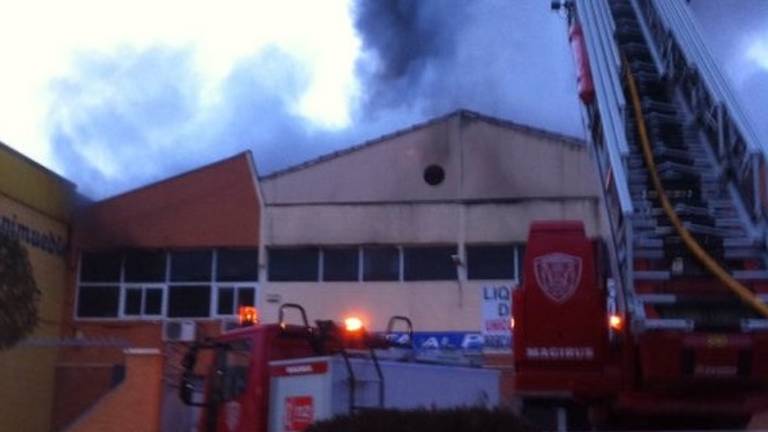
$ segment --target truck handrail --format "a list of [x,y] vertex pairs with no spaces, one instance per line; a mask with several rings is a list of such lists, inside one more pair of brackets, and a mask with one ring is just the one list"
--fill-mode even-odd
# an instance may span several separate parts
[[287,309],[295,309],[299,311],[301,315],[303,321],[303,325],[307,328],[309,328],[309,323],[305,309],[301,305],[294,303],[285,303],[280,306],[278,313],[278,322],[281,327],[285,328],[284,315],[284,311]]

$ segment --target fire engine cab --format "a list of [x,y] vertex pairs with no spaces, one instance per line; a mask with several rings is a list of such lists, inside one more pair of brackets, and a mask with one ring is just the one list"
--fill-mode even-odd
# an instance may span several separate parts
[[[444,408],[466,406],[494,407],[499,403],[499,374],[497,370],[431,363],[418,360],[409,342],[404,344],[392,342],[382,335],[367,332],[361,320],[350,317],[341,325],[331,321],[317,321],[315,326],[310,326],[304,309],[298,304],[283,304],[279,310],[279,323],[258,325],[256,309],[246,308],[241,311],[242,327],[230,331],[212,340],[194,344],[183,359],[184,371],[180,388],[181,399],[185,404],[202,407],[198,430],[222,432],[256,431],[261,432],[302,431],[316,421],[369,409]],[[390,334],[398,323],[404,324],[412,337],[413,331],[411,321],[405,317],[392,317],[386,331]],[[300,316],[302,324],[290,324],[285,320],[287,313],[292,311]]]

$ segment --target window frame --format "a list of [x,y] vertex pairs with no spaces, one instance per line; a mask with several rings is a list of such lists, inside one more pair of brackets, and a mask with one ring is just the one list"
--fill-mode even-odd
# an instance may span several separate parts
[[255,253],[256,257],[256,261],[253,263],[256,271],[256,280],[258,280],[259,272],[259,255],[260,253],[259,248],[228,248],[220,247],[214,249],[212,273],[212,279],[214,283],[228,284],[238,284],[247,281],[251,281],[251,279],[239,280],[220,280],[220,256],[222,252],[228,253],[229,252],[246,252]]
[[[323,258],[322,247],[318,245],[305,245],[289,246],[282,245],[278,246],[271,246],[266,248],[267,259],[266,266],[266,281],[269,283],[317,283],[323,281]],[[272,267],[273,257],[272,253],[276,251],[284,251],[295,252],[300,250],[305,251],[314,251],[315,255],[315,270],[316,274],[314,279],[276,279],[278,280],[272,279]]]
[[[362,253],[361,251],[362,247],[358,245],[336,245],[330,246],[320,246],[320,263],[319,276],[320,282],[327,283],[354,283],[362,281]],[[353,279],[328,280],[326,277],[326,253],[329,251],[354,251],[354,257],[356,269],[355,270],[355,278]]]
[[[139,283],[131,282],[123,284],[120,294],[121,298],[120,302],[121,306],[120,314],[120,318],[126,320],[158,320],[166,317],[168,296],[168,284],[155,282],[151,283]],[[141,299],[141,309],[139,314],[126,314],[125,309],[128,291],[132,289],[140,289],[142,294]],[[146,291],[155,289],[161,289],[161,305],[159,314],[147,314],[145,310],[146,308]]]
[[[78,284],[73,312],[74,320],[93,321],[100,321],[119,320],[123,306],[122,291],[122,285],[113,283],[97,283],[90,282],[83,284]],[[107,316],[79,316],[81,289],[81,287],[89,287],[93,288],[100,287],[106,287],[117,288],[118,292],[117,291],[118,298],[116,314]]]
[[[246,289],[253,289],[254,306],[257,306],[258,296],[258,287],[256,283],[238,282],[233,283],[218,283],[215,287],[215,295],[216,302],[213,309],[216,318],[229,319],[237,317],[238,313],[237,305],[239,304],[240,295],[240,291]],[[233,310],[232,314],[223,314],[219,313],[219,289],[233,288],[234,292],[232,303]]]
[[[369,245],[362,245],[360,248],[359,281],[363,283],[383,283],[404,282],[404,269],[403,246],[391,244],[371,244]],[[366,249],[379,249],[383,250],[388,249],[392,249],[396,254],[395,258],[397,262],[397,274],[394,279],[366,279],[365,266]]]
[[[192,249],[164,250],[165,258],[165,276],[163,281],[135,281],[129,282],[125,281],[126,261],[126,251],[120,251],[121,256],[120,275],[118,282],[81,282],[81,274],[83,257],[84,253],[95,253],[90,251],[81,251],[78,255],[75,279],[74,305],[72,312],[72,319],[76,322],[106,322],[129,321],[162,321],[182,319],[197,321],[214,321],[222,319],[230,319],[237,315],[219,315],[217,310],[218,302],[218,291],[220,286],[245,286],[253,289],[254,303],[258,308],[260,284],[258,280],[220,282],[216,281],[218,265],[217,261],[219,248],[203,248],[199,250],[212,252],[211,265],[211,280],[189,282],[171,281],[171,256],[172,252],[197,251]],[[170,290],[172,286],[209,286],[211,291],[209,297],[209,307],[207,316],[195,317],[169,317]],[[81,287],[100,286],[116,287],[118,291],[117,313],[113,315],[100,317],[80,316],[78,312],[80,301]],[[161,315],[145,314],[146,289],[157,289],[162,288]],[[142,313],[138,315],[125,314],[126,299],[129,289],[142,289]]]
[[[467,259],[466,265],[467,265],[466,273],[467,277],[467,281],[478,282],[487,282],[512,281],[518,285],[522,282],[522,278],[523,268],[525,264],[523,261],[524,257],[524,252],[527,244],[524,242],[505,242],[503,243],[468,243],[464,245],[464,252]],[[469,248],[474,247],[485,247],[487,246],[502,246],[514,248],[513,261],[514,259],[514,278],[510,279],[492,279],[470,278],[469,275],[469,269],[470,265],[469,260]]]
[[462,276],[456,264],[451,261],[453,270],[453,274],[452,277],[442,278],[418,278],[416,279],[407,277],[407,266],[406,254],[409,249],[453,249],[453,253],[450,255],[458,255],[461,245],[457,244],[441,243],[434,244],[408,244],[401,246],[400,254],[401,258],[401,281],[408,283],[421,283],[426,282],[428,283],[457,281],[461,280]]

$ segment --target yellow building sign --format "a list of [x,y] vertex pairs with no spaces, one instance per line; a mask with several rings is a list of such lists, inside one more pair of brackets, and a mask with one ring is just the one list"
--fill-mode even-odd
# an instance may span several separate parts
[[42,294],[38,305],[39,323],[32,335],[12,349],[0,352],[0,414],[0,431],[49,431],[51,427],[51,416],[55,379],[56,347],[41,347],[35,341],[54,340],[59,337],[63,299],[67,277],[66,253],[68,248],[69,216],[71,212],[75,186],[0,143],[0,234],[16,238],[26,247],[36,284]]

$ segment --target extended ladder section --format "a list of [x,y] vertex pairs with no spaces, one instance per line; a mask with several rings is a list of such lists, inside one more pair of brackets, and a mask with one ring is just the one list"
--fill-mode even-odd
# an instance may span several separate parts
[[686,2],[677,0],[576,0],[573,17],[582,29],[597,98],[584,108],[600,175],[611,232],[613,272],[625,307],[629,309],[636,332],[657,330],[749,332],[768,329],[764,303],[768,298],[768,277],[765,240],[766,218],[762,199],[765,195],[764,165],[768,151],[759,141],[725,80],[706,49]]

